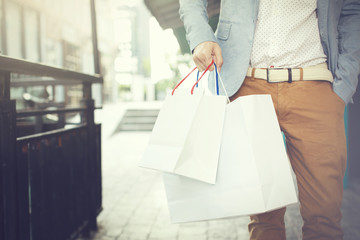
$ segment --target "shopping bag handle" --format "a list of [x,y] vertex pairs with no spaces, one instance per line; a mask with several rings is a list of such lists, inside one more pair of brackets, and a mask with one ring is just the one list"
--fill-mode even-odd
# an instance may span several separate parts
[[[172,92],[172,96],[173,95],[175,91],[183,82],[193,71],[197,69],[197,67],[196,67],[192,69],[190,73],[179,82],[175,87]],[[210,68],[213,63],[214,65],[214,61],[213,59],[210,65],[209,63],[209,65],[205,70],[197,81],[195,85],[193,86],[196,86],[196,85],[201,79],[209,69]],[[191,93],[192,95],[193,93],[193,91],[194,87],[193,87]]]
[[224,91],[225,95],[227,99],[227,102],[230,103],[230,99],[227,92],[220,74],[218,71],[218,69],[215,63],[214,62],[216,74],[216,83],[217,95],[219,95],[219,87],[218,85],[219,81],[217,80],[220,80],[220,82]]
[[[220,75],[218,71],[217,65],[215,63],[213,59],[212,61],[205,70],[200,77],[201,78],[197,77],[197,81],[196,82],[193,86],[191,90],[191,94],[193,94],[193,93],[195,86],[197,86],[201,79],[209,69],[210,68],[213,63],[215,67],[216,81],[216,91],[218,96],[219,94],[219,79],[220,81],[223,89],[228,103],[230,103],[230,99],[229,98],[225,87]],[[173,95],[175,91],[190,74],[198,68],[196,67],[192,69],[190,73],[179,82],[175,87],[172,92],[172,96]]]
[[[208,69],[211,65],[212,64],[214,64],[215,68],[215,76],[216,74],[215,86],[217,95],[219,95],[219,85],[218,83],[219,73],[217,69],[217,67],[214,61],[212,61],[212,63],[208,66]],[[200,80],[199,77],[199,71],[197,74],[197,80],[193,86],[191,92],[192,95],[195,87],[195,86],[198,87],[198,84]],[[204,70],[206,71],[202,74],[204,75],[207,70]]]
[[[191,94],[193,94],[195,86],[199,83],[201,79],[213,64],[215,64],[213,59],[212,61],[205,70],[197,81],[196,81],[191,90]],[[216,74],[217,76],[217,71]]]
[[191,94],[193,94],[194,89],[196,85],[197,85],[201,78],[204,74],[209,68],[211,65],[212,64],[214,64],[215,68],[216,79],[215,81],[216,87],[215,85],[217,95],[219,95],[219,79],[220,81],[226,97],[227,98],[227,102],[230,103],[230,99],[229,98],[226,89],[219,73],[218,70],[216,63],[213,60],[212,62],[205,71],[198,81],[194,84],[191,90]]

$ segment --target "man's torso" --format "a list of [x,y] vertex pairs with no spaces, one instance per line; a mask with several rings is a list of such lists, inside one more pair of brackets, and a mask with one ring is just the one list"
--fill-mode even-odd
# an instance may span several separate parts
[[305,67],[319,64],[327,61],[321,44],[318,25],[317,12],[317,0],[260,0],[259,8],[251,55],[251,66],[257,68],[267,68],[271,67],[280,68],[284,68]]

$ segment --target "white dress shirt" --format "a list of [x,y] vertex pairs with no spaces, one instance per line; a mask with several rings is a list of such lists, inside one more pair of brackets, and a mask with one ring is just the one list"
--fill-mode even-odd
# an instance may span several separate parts
[[287,68],[306,67],[322,63],[326,61],[326,57],[322,48],[320,40],[316,10],[316,0],[260,0],[259,12],[256,27],[250,65],[254,68],[267,68],[271,67],[280,68]]

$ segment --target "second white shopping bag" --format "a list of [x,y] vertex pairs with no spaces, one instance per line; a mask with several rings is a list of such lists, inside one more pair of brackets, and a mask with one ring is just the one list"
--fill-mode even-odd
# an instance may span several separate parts
[[225,118],[216,185],[211,185],[184,177],[165,173],[163,177],[171,219],[173,223],[197,221],[256,214],[273,210],[297,202],[297,197],[291,171],[291,167],[286,152],[272,101],[270,95],[253,95],[239,98],[227,105]]
[[[217,170],[225,109],[227,98],[223,96],[205,94],[205,89],[177,89],[167,96],[161,109],[150,138],[149,143],[144,153],[140,166],[143,167],[174,173],[201,181],[213,184],[215,183]],[[204,76],[205,71],[199,80]]]

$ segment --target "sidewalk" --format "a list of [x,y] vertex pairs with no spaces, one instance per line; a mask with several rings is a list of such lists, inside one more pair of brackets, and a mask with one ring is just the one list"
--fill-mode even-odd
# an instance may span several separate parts
[[[103,127],[102,152],[103,198],[103,211],[98,218],[99,231],[93,236],[92,240],[123,240],[127,239],[146,240],[222,240],[228,239],[241,240],[249,239],[247,225],[249,221],[248,217],[231,218],[231,219],[182,224],[171,224],[167,207],[165,194],[160,173],[138,167],[137,165],[147,144],[150,134],[149,132],[123,132],[112,135],[112,131],[116,128],[126,108],[143,107],[147,108],[160,107],[160,103],[136,104],[106,105],[102,111],[97,114],[97,119],[102,121]],[[287,240],[301,239],[301,221],[298,205],[289,206],[285,217]],[[348,207],[353,209],[344,212],[358,219],[350,219],[351,225],[347,224],[344,228],[349,233],[344,240],[351,240],[360,239],[359,211],[354,213],[354,208],[360,208],[352,202],[347,201]]]

